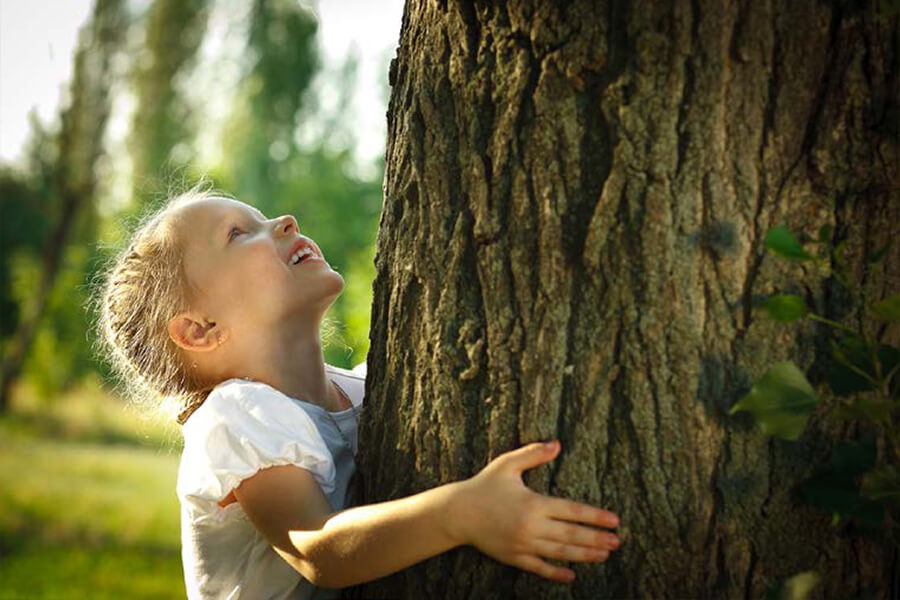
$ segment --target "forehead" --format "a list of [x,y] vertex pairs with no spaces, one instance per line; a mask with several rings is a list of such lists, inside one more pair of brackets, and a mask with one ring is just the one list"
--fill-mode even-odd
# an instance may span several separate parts
[[265,216],[256,208],[240,201],[228,198],[216,197],[211,197],[188,202],[177,208],[172,216],[180,229],[190,231],[193,237],[204,237],[215,233],[218,228],[226,226],[226,222],[233,218],[244,217],[265,220]]

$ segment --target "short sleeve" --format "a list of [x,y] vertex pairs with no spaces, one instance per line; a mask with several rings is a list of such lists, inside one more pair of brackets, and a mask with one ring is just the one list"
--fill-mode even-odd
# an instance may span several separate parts
[[262,469],[282,465],[295,465],[310,471],[325,495],[333,491],[335,483],[335,468],[332,456],[313,420],[297,402],[266,384],[231,379],[216,388],[183,426],[184,444],[178,476],[177,490],[179,498],[219,502],[243,481]]

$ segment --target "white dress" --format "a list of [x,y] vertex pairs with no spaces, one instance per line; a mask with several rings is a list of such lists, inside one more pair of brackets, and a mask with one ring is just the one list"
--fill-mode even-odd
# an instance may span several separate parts
[[334,510],[344,509],[350,479],[355,469],[354,457],[357,447],[357,415],[363,404],[365,374],[364,367],[350,371],[326,365],[326,373],[350,398],[355,408],[329,414],[319,406],[290,397],[263,383],[234,379],[219,384],[183,426],[184,445],[178,474],[177,493],[181,506],[182,554],[187,594],[189,600],[212,599],[314,599],[336,597],[339,591],[314,587],[283,560],[249,520],[237,501],[222,507],[217,504],[245,479],[267,467],[291,464],[307,469],[319,484]]

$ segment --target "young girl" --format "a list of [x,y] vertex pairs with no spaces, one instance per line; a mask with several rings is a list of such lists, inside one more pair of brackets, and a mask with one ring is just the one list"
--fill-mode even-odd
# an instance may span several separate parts
[[378,578],[460,545],[472,545],[501,562],[565,583],[575,577],[571,570],[546,561],[604,561],[619,544],[614,534],[601,528],[616,528],[619,519],[608,511],[532,492],[522,483],[521,472],[555,459],[559,443],[531,444],[499,456],[473,477],[394,501],[345,509],[348,482],[354,470],[357,418],[363,404],[364,380],[358,374],[324,364],[319,329],[325,312],[343,289],[343,278],[328,265],[316,243],[301,234],[293,216],[268,219],[252,206],[197,187],[172,201],[136,231],[130,245],[111,268],[101,295],[100,331],[120,372],[141,393],[176,399],[185,442],[176,487],[181,506],[184,569],[188,598],[318,598],[331,593],[320,588],[339,588]]

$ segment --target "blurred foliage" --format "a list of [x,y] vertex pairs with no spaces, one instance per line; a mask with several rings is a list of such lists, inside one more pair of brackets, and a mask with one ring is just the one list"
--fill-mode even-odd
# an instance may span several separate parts
[[[42,395],[50,397],[93,370],[94,363],[90,345],[86,339],[84,306],[87,301],[87,287],[83,286],[90,249],[86,245],[72,244],[66,248],[54,285],[49,295],[40,327],[36,330],[25,364],[24,372]],[[19,253],[11,261],[13,295],[20,305],[25,305],[35,287],[41,265],[28,253]]]
[[131,66],[131,85],[137,100],[129,140],[129,151],[132,161],[132,184],[136,208],[140,208],[152,193],[155,181],[163,170],[186,166],[191,160],[188,143],[196,131],[182,86],[189,84],[186,80],[198,49],[203,41],[208,15],[207,0],[155,0],[145,15],[133,24],[141,43],[133,51]]
[[0,263],[0,337],[5,341],[15,330],[20,315],[20,305],[13,290],[13,262],[23,256],[36,258],[40,252],[42,240],[46,237],[50,225],[49,217],[53,212],[50,205],[50,196],[47,192],[46,187],[42,189],[38,178],[8,167],[0,166],[0,213],[3,217],[0,221],[0,253],[4,258]]
[[[84,310],[98,269],[121,242],[130,222],[165,191],[185,187],[201,176],[207,176],[220,188],[260,208],[268,217],[288,213],[297,216],[303,233],[317,241],[334,269],[345,277],[345,290],[328,314],[323,338],[326,362],[347,368],[365,360],[372,296],[374,241],[380,207],[383,164],[361,165],[354,157],[353,125],[344,119],[344,111],[354,90],[357,62],[352,55],[340,69],[322,74],[315,17],[302,4],[288,0],[252,0],[242,5],[213,0],[156,0],[118,25],[118,35],[128,41],[115,57],[115,81],[96,81],[98,99],[111,92],[130,95],[135,103],[126,140],[131,169],[125,167],[130,199],[110,198],[109,172],[112,157],[82,150],[97,147],[104,129],[80,126],[106,116],[99,103],[79,101],[79,92],[73,89],[61,111],[65,126],[43,124],[35,119],[23,162],[15,167],[0,165],[0,250],[0,350],[6,351],[41,278],[43,257],[62,209],[58,183],[62,174],[92,173],[101,183],[73,224],[45,305],[25,356],[22,377],[35,393],[51,399],[93,373],[106,376],[106,366],[92,355],[91,315]],[[219,135],[202,138],[221,140],[221,160],[215,165],[197,165],[197,145],[209,123],[199,117],[203,109],[190,95],[192,78],[203,64],[198,57],[212,12],[224,7],[235,30],[244,33],[239,77],[233,89],[215,89],[215,93],[230,98],[230,110]],[[80,39],[87,58],[111,60],[97,45],[109,23],[85,27]],[[318,102],[316,82],[338,92],[337,105],[325,110]],[[300,140],[299,130],[319,132]],[[174,172],[185,181],[172,183]]]
[[[21,375],[26,361],[38,367],[30,369],[32,375],[53,374],[43,382],[55,381],[57,388],[71,383],[80,373],[71,367],[81,362],[77,354],[87,340],[86,321],[79,304],[71,305],[79,296],[68,291],[82,282],[93,251],[98,221],[95,201],[98,175],[97,167],[105,151],[103,141],[111,106],[111,90],[115,74],[114,64],[123,40],[125,19],[122,0],[96,0],[90,22],[80,30],[74,56],[72,80],[62,101],[58,131],[48,136],[38,126],[22,176],[33,181],[31,188],[40,198],[27,198],[46,209],[47,227],[41,237],[29,238],[40,243],[40,252],[30,251],[31,256],[39,256],[31,269],[34,277],[28,277],[29,257],[12,247],[6,256],[5,273],[12,275],[14,257],[19,259],[19,280],[27,284],[7,292],[18,301],[14,331],[4,338],[2,363],[0,367],[0,410],[8,404],[13,384]],[[48,323],[49,308],[58,308],[58,318]],[[32,349],[49,346],[50,355],[37,355]],[[19,206],[8,206],[11,213],[20,212]],[[19,202],[26,200],[21,194],[11,198]],[[30,244],[23,244],[23,250],[28,251]]]
[[299,151],[294,136],[307,90],[319,66],[316,38],[317,25],[314,17],[297,3],[290,0],[255,0],[252,7],[246,53],[247,61],[224,137],[226,156],[223,166],[224,182],[228,190],[240,198],[253,198],[256,205],[265,213],[272,203],[283,196],[290,177],[291,166]]

